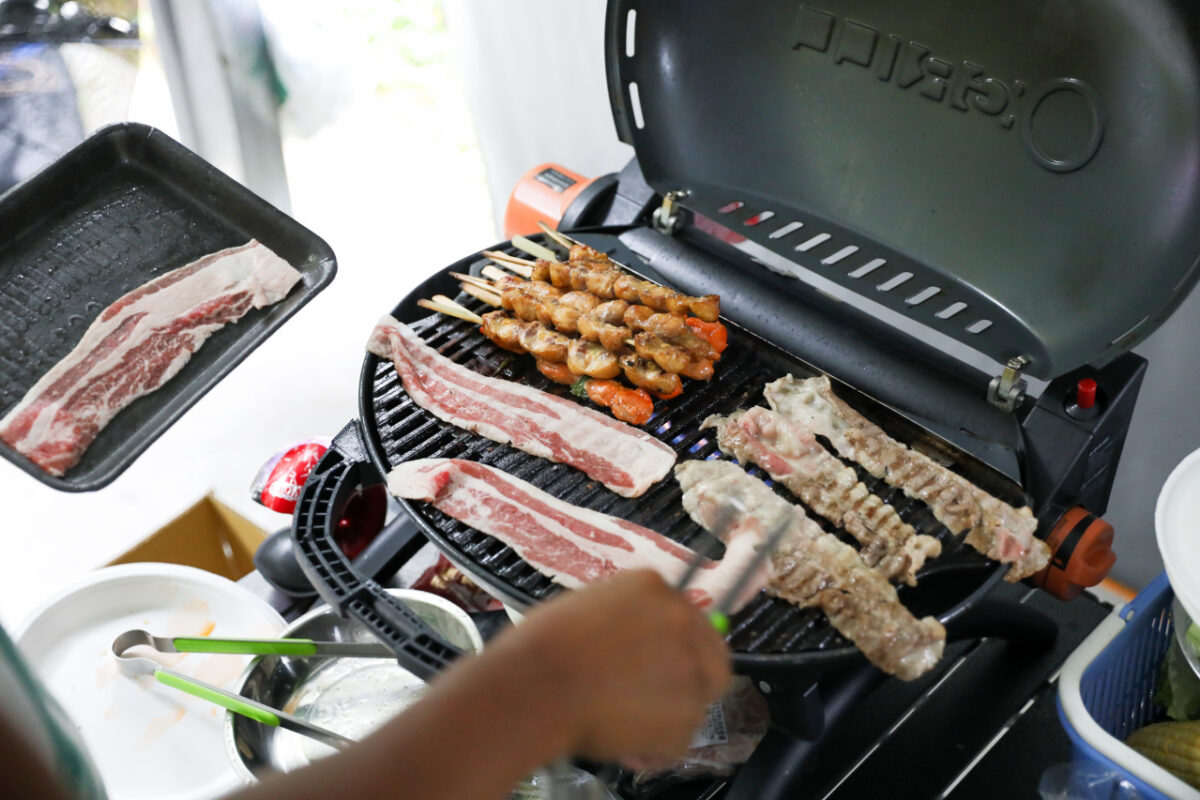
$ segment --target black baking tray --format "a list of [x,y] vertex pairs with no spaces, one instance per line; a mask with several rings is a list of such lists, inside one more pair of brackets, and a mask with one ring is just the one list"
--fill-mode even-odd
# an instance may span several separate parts
[[0,197],[0,417],[14,407],[34,383],[71,350],[99,312],[128,291],[208,253],[257,239],[302,272],[302,280],[280,303],[254,310],[213,334],[174,378],[123,409],[97,437],[78,464],[61,477],[54,477],[0,441],[0,454],[42,482],[64,491],[91,491],[109,484],[191,406],[333,279],[337,268],[334,253],[322,239],[159,130],[141,124],[126,123],[102,129],[29,180]]

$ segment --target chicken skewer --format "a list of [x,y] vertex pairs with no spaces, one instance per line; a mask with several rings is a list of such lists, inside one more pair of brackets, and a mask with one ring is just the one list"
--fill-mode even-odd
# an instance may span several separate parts
[[[614,300],[603,304],[591,293],[575,291],[559,294],[548,284],[522,281],[512,276],[500,276],[494,282],[459,273],[450,273],[461,281],[465,291],[493,305],[499,305],[525,320],[535,319],[564,333],[578,333],[585,339],[602,344],[606,349],[617,352],[631,345],[640,357],[658,364],[663,370],[699,380],[707,380],[713,375],[712,361],[719,357],[719,352],[706,341],[691,331],[681,316],[655,312],[645,307],[630,306],[625,300]],[[634,324],[622,326],[619,322],[630,322]]]
[[[586,397],[597,404],[610,409],[615,418],[640,426],[648,421],[653,413],[653,400],[644,388],[629,389],[613,380],[592,378],[572,371],[570,363],[548,361],[535,355],[537,367],[549,379],[572,386],[572,393]],[[499,346],[513,351],[533,353],[520,345],[518,329],[510,327],[506,328],[501,320],[503,312],[492,312],[482,317],[443,295],[437,295],[431,300],[420,299],[417,304],[424,308],[481,325],[485,335]],[[554,355],[545,342],[533,345],[535,350],[544,355]],[[522,322],[508,318],[512,322]],[[523,323],[535,325],[539,323]]]
[[[539,320],[522,320],[502,310],[484,314],[481,329],[485,336],[506,349],[528,352],[543,362],[564,363],[574,375],[603,379],[611,379],[623,373],[629,382],[664,399],[682,394],[682,384],[679,375],[663,369],[653,361],[641,357],[635,352],[609,350],[600,344],[582,339],[573,339],[559,331],[554,330]],[[493,305],[499,305],[494,294],[487,300],[488,292],[465,284],[464,290]],[[562,383],[568,382],[559,370],[554,373],[538,367],[547,377]]]
[[570,261],[563,262],[541,258],[533,261],[494,251],[485,251],[484,255],[529,279],[548,281],[556,286],[588,291],[604,299],[620,299],[646,305],[656,310],[690,314],[706,322],[716,322],[719,317],[719,295],[692,297],[655,283],[637,278],[622,271],[608,256],[582,244],[572,245]]
[[[663,399],[669,399],[683,392],[679,375],[667,371],[631,352],[613,353],[597,343],[571,338],[550,329],[540,322],[515,319],[503,311],[490,312],[481,317],[443,295],[436,295],[432,301],[422,300],[418,304],[426,308],[480,324],[482,333],[499,346],[510,351],[528,353],[540,362],[539,370],[550,379],[562,383],[570,383],[582,377],[611,379],[623,374],[630,383]],[[545,364],[563,364],[574,378],[569,379],[561,368],[550,368]],[[486,291],[478,290],[479,294],[488,295]]]

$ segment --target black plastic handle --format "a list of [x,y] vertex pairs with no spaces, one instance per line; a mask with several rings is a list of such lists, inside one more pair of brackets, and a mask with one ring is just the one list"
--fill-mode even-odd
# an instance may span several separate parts
[[355,618],[395,652],[400,665],[423,679],[429,679],[461,654],[460,650],[444,641],[404,603],[393,596],[375,580],[365,576],[342,553],[333,536],[342,508],[353,492],[361,486],[381,483],[381,477],[368,462],[358,421],[352,421],[336,436],[330,448],[310,473],[302,489],[293,518],[292,536],[296,555],[302,569],[323,600],[341,615]]

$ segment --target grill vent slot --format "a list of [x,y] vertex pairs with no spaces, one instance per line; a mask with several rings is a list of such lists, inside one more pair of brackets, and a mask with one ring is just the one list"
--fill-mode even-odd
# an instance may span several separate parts
[[625,55],[629,58],[633,58],[635,54],[636,9],[630,9],[627,15],[626,26]]
[[993,325],[992,320],[982,319],[965,328],[969,334],[978,334],[984,332]]
[[913,306],[919,305],[941,292],[940,287],[930,286],[906,299],[906,305]]
[[784,237],[804,226],[802,222],[794,221],[786,224],[770,234],[769,239],[779,239]]
[[843,248],[822,260],[821,263],[825,265],[831,265],[837,263],[855,253],[860,249],[856,246],[850,245]]
[[887,263],[885,259],[877,258],[869,261],[857,269],[849,273],[849,277],[858,279],[866,276],[880,267]]
[[639,130],[645,127],[643,112],[640,100],[640,96],[637,82],[630,82],[628,85],[630,104],[633,112],[635,125]]
[[744,202],[740,201],[731,201],[717,210],[722,214],[727,214],[738,210],[744,207]]
[[795,247],[795,251],[806,252],[829,240],[832,236],[827,233],[821,233],[814,236],[808,240]]
[[750,217],[744,221],[743,225],[748,226],[755,226],[770,219],[775,216],[775,212],[767,210],[769,211],[764,211]]
[[934,315],[940,319],[949,319],[956,315],[966,308],[967,308],[967,304],[960,301],[951,304]]
[[892,278],[880,284],[876,287],[879,292],[888,292],[906,282],[913,277],[913,273],[909,272],[902,272]]

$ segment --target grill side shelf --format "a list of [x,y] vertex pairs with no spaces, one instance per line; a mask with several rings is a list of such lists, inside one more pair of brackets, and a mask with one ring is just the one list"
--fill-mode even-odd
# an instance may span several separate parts
[[460,650],[445,642],[404,603],[391,595],[377,582],[361,575],[336,545],[333,533],[343,507],[351,492],[361,484],[379,482],[366,461],[358,422],[350,422],[336,437],[332,446],[313,469],[302,489],[293,518],[293,541],[301,569],[322,597],[339,615],[353,617],[368,627],[377,638],[393,650],[400,665],[422,679],[428,680],[461,654]]

